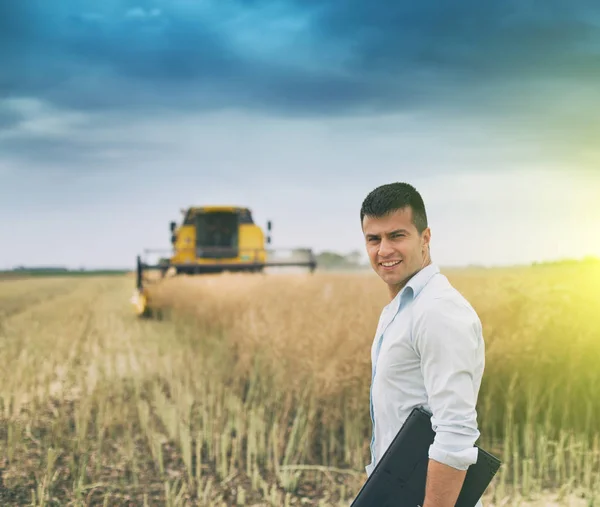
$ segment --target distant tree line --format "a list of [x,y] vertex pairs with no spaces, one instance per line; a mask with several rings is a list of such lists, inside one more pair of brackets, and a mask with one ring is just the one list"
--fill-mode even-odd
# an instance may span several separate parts
[[368,268],[368,265],[362,261],[360,251],[353,251],[345,254],[331,251],[324,251],[316,254],[317,266],[318,269],[343,270],[356,270]]
[[69,270],[68,268],[59,266],[38,266],[34,267],[18,266],[11,271],[20,272],[26,271],[29,272],[68,272]]
[[600,258],[593,256],[587,256],[582,259],[562,259],[551,261],[533,262],[532,266],[536,267],[547,266],[558,266],[579,265],[600,264]]
[[32,276],[47,276],[66,275],[70,276],[75,275],[100,275],[123,274],[129,271],[125,269],[87,269],[83,267],[78,269],[72,269],[60,266],[33,266],[29,267],[25,266],[17,266],[12,269],[6,270],[0,270],[0,274],[5,275]]

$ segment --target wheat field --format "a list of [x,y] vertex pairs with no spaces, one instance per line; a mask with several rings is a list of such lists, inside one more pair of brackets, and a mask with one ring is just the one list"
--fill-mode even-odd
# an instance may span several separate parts
[[[161,309],[160,319],[138,320],[129,305],[134,283],[131,276],[26,279],[0,281],[0,505],[64,506],[68,505],[265,506],[348,506],[365,479],[364,468],[369,459],[370,423],[369,411],[370,347],[381,307],[387,303],[386,287],[372,274],[317,274],[225,275],[168,279],[152,287],[152,304]],[[550,504],[593,505],[600,500],[600,265],[588,264],[508,269],[444,271],[454,285],[470,300],[482,319],[486,344],[486,366],[478,407],[482,446],[500,456],[504,464],[484,497],[484,505]]]

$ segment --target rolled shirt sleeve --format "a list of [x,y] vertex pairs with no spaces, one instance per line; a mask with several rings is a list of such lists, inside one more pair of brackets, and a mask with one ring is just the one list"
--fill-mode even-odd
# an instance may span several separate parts
[[432,413],[431,421],[435,434],[434,442],[429,449],[429,458],[460,470],[467,470],[470,465],[476,463],[478,454],[475,443],[479,436],[476,407],[479,384],[475,379],[480,378],[484,367],[484,348],[480,321],[473,309],[465,302],[448,298],[439,298],[415,319],[414,336],[414,347],[420,358],[425,388],[427,392],[429,407]]

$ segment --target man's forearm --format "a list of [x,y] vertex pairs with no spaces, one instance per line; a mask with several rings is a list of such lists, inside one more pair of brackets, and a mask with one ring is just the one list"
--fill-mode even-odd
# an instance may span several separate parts
[[466,475],[466,471],[460,470],[438,462],[430,458],[428,465],[425,496],[423,507],[454,507],[460,493]]

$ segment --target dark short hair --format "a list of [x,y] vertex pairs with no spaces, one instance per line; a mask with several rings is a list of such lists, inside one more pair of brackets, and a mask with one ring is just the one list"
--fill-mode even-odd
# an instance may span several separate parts
[[427,215],[422,197],[416,189],[408,183],[397,182],[380,186],[371,191],[364,200],[361,207],[360,214],[361,226],[365,216],[382,217],[401,209],[408,207],[412,208],[412,214],[413,222],[420,235],[428,226]]

